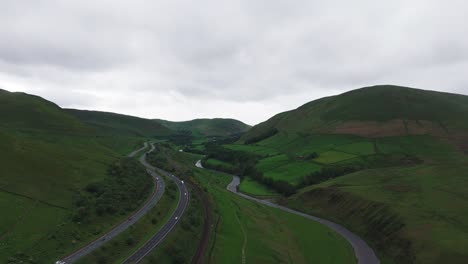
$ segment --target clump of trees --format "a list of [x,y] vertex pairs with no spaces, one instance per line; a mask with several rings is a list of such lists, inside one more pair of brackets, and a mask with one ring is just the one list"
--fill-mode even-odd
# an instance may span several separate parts
[[360,165],[350,165],[346,166],[325,167],[318,171],[313,172],[303,177],[297,186],[297,188],[302,188],[306,186],[320,183],[329,179],[335,178],[341,176],[358,171],[364,168]]
[[286,196],[289,196],[295,193],[296,187],[283,180],[275,180],[264,176],[262,172],[257,170],[255,166],[258,161],[261,157],[257,155],[240,151],[230,150],[218,145],[209,145],[206,150],[207,155],[204,160],[211,159],[217,159],[228,163],[232,165],[231,167],[209,164],[203,161],[203,165],[208,168],[238,175],[242,178],[245,177],[249,177],[260,183],[261,183],[278,192]]
[[304,159],[307,160],[314,159],[319,157],[319,154],[315,152],[313,152],[309,154],[304,156]]
[[105,179],[89,184],[82,190],[75,195],[72,221],[77,222],[83,222],[90,221],[95,217],[102,217],[108,215],[127,214],[137,208],[145,199],[151,191],[152,181],[150,177],[142,166],[135,159],[125,158],[116,162],[109,167]]
[[[211,144],[206,146],[206,150],[205,151],[206,155],[202,162],[203,162],[204,166],[207,166],[212,169],[219,170],[234,174],[241,176],[245,175],[248,169],[255,166],[260,157],[254,154],[238,151],[231,150],[215,144]],[[229,168],[223,166],[207,164],[205,160],[214,159],[223,161],[233,165]]]
[[295,193],[297,189],[297,187],[285,181],[281,180],[275,180],[271,178],[267,177],[264,176],[262,172],[258,170],[254,167],[250,167],[247,171],[245,176],[247,176],[262,184],[263,184],[281,194],[286,195],[284,196],[289,196]]

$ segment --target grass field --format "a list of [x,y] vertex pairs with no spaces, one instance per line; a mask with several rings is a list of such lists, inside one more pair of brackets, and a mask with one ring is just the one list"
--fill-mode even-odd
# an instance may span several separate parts
[[232,165],[229,163],[222,161],[214,159],[209,159],[205,162],[208,164],[215,166],[221,166],[227,168],[227,169],[232,168]]
[[280,154],[279,152],[271,148],[257,145],[252,145],[234,144],[229,144],[224,146],[232,150],[240,151],[249,152],[262,156],[271,156]]
[[289,182],[293,184],[297,184],[301,178],[313,172],[317,171],[321,169],[321,165],[310,161],[302,161],[292,160],[278,166],[274,163],[268,162],[268,164],[263,163],[266,160],[262,160],[257,166],[258,169],[263,172],[265,176],[277,180],[283,180]]
[[[325,165],[329,165],[355,159],[361,163],[360,157],[367,157],[376,154],[373,140],[355,136],[341,135],[310,135],[304,136],[296,134],[292,135],[281,133],[252,145],[231,144],[224,146],[230,149],[240,151],[257,154],[263,157],[257,164],[256,168],[262,172],[267,177],[277,180],[283,180],[293,184],[298,184],[303,177],[321,169]],[[305,158],[315,152],[319,155],[316,159]]]
[[247,177],[245,177],[242,181],[239,187],[239,190],[244,193],[254,196],[275,196],[279,195],[275,191],[270,189],[259,183]]
[[319,224],[297,216],[251,202],[226,191],[225,188],[232,178],[223,174],[214,173],[201,170],[197,170],[195,174],[196,178],[208,191],[216,203],[217,218],[216,231],[212,244],[212,249],[209,256],[212,263],[242,263],[243,259],[248,263],[355,263],[354,254],[351,248],[345,240],[327,228]]
[[[314,161],[325,164],[330,164],[346,160],[351,159],[356,157],[356,155],[350,154],[348,153],[331,150],[329,151],[323,152],[318,155],[320,155],[319,157],[314,159]],[[354,144],[349,144],[352,145]]]

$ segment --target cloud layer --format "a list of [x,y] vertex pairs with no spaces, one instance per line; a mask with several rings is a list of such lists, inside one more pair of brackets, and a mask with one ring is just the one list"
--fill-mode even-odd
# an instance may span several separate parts
[[49,1],[5,0],[0,11],[0,88],[37,94],[66,107],[103,110],[154,118],[185,120],[200,117],[233,117],[254,125],[278,112],[294,108],[313,99],[368,85],[387,83],[444,91],[468,94],[468,28],[465,23],[468,4],[463,1],[400,0],[383,2],[379,1],[280,1],[271,0],[241,1],[188,0],[154,1]]

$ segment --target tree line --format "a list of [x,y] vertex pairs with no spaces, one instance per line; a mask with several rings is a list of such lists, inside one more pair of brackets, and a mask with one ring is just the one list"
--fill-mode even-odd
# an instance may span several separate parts
[[152,181],[150,177],[142,166],[136,160],[129,158],[123,158],[109,166],[106,176],[103,180],[89,184],[74,196],[73,203],[73,212],[72,221],[77,222],[89,222],[98,217],[103,217],[107,215],[123,215],[133,211],[144,201],[151,191]]

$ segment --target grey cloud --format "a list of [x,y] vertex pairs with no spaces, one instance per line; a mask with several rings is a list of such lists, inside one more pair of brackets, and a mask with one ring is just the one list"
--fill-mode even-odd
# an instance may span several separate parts
[[181,120],[202,116],[228,116],[254,123],[259,122],[278,112],[296,107],[310,100],[367,85],[389,83],[468,94],[465,75],[468,69],[468,31],[465,25],[467,2],[456,0],[447,1],[429,0],[379,2],[367,0],[349,1],[283,1],[277,0],[241,1],[189,0],[137,1],[26,1],[8,0],[1,3],[0,16],[0,86],[10,90],[23,90],[53,99],[63,106],[70,106]]

